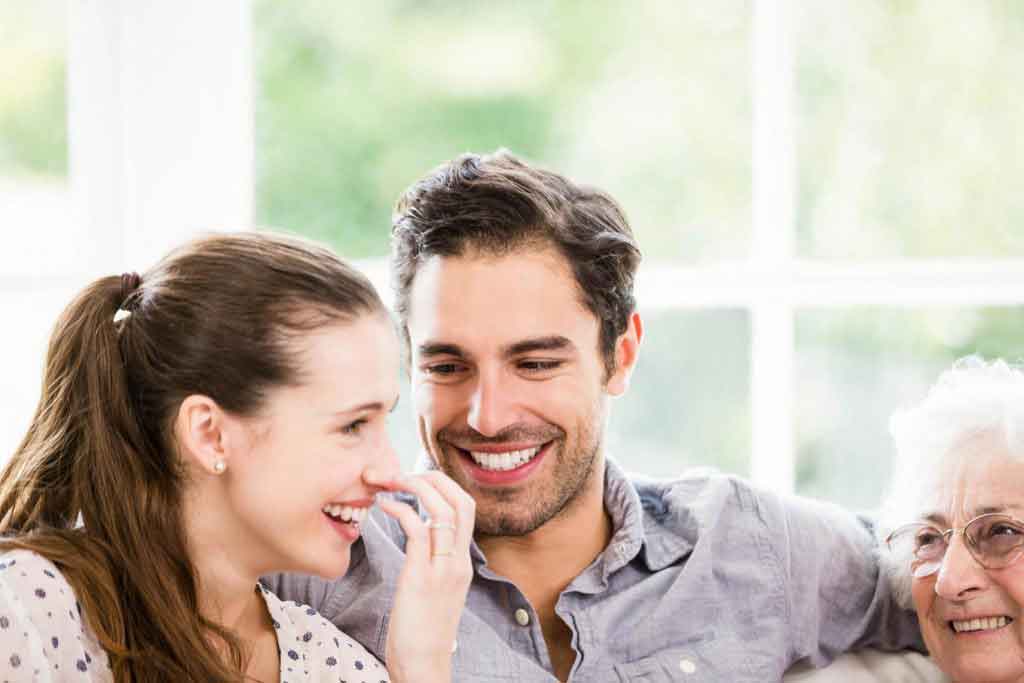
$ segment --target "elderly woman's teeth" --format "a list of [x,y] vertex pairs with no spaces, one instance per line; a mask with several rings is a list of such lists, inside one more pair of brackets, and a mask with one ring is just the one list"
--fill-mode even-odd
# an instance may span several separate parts
[[368,513],[368,507],[357,507],[345,506],[334,504],[328,504],[322,507],[322,511],[333,518],[345,522],[349,522],[360,523],[364,521]]
[[514,469],[533,459],[541,449],[541,446],[502,453],[487,453],[470,451],[473,460],[484,469],[490,470],[505,471]]
[[987,630],[994,630],[1006,626],[1011,620],[1004,616],[994,617],[955,621],[951,622],[953,629],[957,632],[967,632]]

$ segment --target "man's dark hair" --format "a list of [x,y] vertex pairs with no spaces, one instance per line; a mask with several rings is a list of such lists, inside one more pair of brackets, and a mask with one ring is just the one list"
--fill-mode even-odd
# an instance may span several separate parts
[[503,149],[489,155],[464,154],[441,166],[411,186],[397,201],[392,221],[392,275],[396,298],[396,309],[408,340],[409,295],[419,266],[432,256],[448,257],[465,255],[468,249],[499,257],[521,249],[554,247],[565,257],[573,272],[582,302],[600,321],[600,348],[608,374],[614,370],[615,341],[627,328],[629,317],[636,307],[633,292],[634,276],[642,257],[622,208],[608,195],[596,189],[577,185],[561,175],[532,166]]

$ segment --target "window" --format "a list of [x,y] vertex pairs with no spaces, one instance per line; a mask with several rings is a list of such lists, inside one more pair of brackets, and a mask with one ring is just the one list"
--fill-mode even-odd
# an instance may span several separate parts
[[0,6],[0,224],[3,228],[4,245],[0,250],[0,308],[18,333],[5,335],[5,360],[0,380],[0,462],[14,448],[34,410],[47,333],[67,292],[52,279],[74,256],[65,241],[55,241],[53,237],[70,223],[66,113],[66,25],[63,2],[42,1],[30,3],[6,3]]
[[[738,0],[689,6],[654,1],[585,5],[533,1],[496,6],[471,2],[362,4],[349,2],[284,7],[268,0],[254,3],[254,51],[256,82],[256,221],[328,241],[349,257],[363,258],[383,288],[391,206],[406,186],[434,166],[464,151],[491,151],[501,146],[607,190],[625,206],[649,263],[670,268],[743,257],[749,252],[751,204],[750,14],[747,3]],[[691,464],[711,464],[742,473],[749,472],[749,320],[744,310],[690,311],[671,304],[644,309],[648,337],[634,389],[614,407],[609,446],[629,469],[668,476]],[[410,461],[418,450],[407,398],[394,418],[399,451]]]
[[[0,259],[0,294],[7,309],[33,321],[4,360],[7,402],[1,404],[6,452],[27,421],[25,396],[34,395],[44,333],[71,292],[95,274],[143,269],[153,257],[198,229],[259,225],[291,230],[330,242],[384,287],[389,209],[402,189],[431,167],[465,150],[488,151],[502,146],[610,192],[625,206],[646,255],[637,292],[648,335],[632,390],[613,407],[608,448],[629,469],[667,477],[693,465],[714,465],[774,488],[826,497],[862,509],[878,503],[891,457],[886,416],[914,400],[955,357],[973,352],[1021,360],[1024,295],[1024,202],[1016,188],[1024,155],[1015,126],[1024,116],[1024,93],[1015,82],[1024,60],[1024,9],[1013,3],[827,3],[730,0],[713,3],[508,3],[338,2],[284,6],[267,0],[226,0],[192,11],[177,5],[105,3],[60,5],[48,2],[0,10],[3,29],[0,96],[0,220],[7,227],[12,206],[27,206],[34,190],[11,194],[12,177],[68,202],[41,200]],[[395,418],[400,451],[411,461],[418,449],[408,412]],[[59,135],[67,91],[68,135]]]

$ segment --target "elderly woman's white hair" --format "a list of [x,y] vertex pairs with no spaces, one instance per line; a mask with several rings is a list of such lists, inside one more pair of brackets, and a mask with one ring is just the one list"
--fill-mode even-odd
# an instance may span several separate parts
[[[882,508],[877,530],[881,540],[896,527],[919,519],[928,503],[943,486],[942,478],[948,475],[950,461],[958,465],[976,452],[963,446],[971,439],[983,435],[1005,443],[1007,454],[1024,459],[1024,369],[999,360],[988,362],[975,355],[959,360],[942,374],[921,403],[907,410],[895,413],[890,420],[890,431],[894,439],[897,456],[891,487]],[[911,556],[899,556],[880,546],[882,566],[889,575],[899,604],[911,608]]]

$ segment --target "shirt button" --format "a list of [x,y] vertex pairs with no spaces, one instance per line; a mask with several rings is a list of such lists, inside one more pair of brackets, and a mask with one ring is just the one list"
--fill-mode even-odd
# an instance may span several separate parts
[[681,671],[685,674],[693,674],[696,670],[696,666],[694,662],[686,658],[682,658],[679,663],[679,667]]
[[514,614],[516,622],[521,626],[528,626],[530,622],[530,616],[528,612],[522,608],[518,608]]

